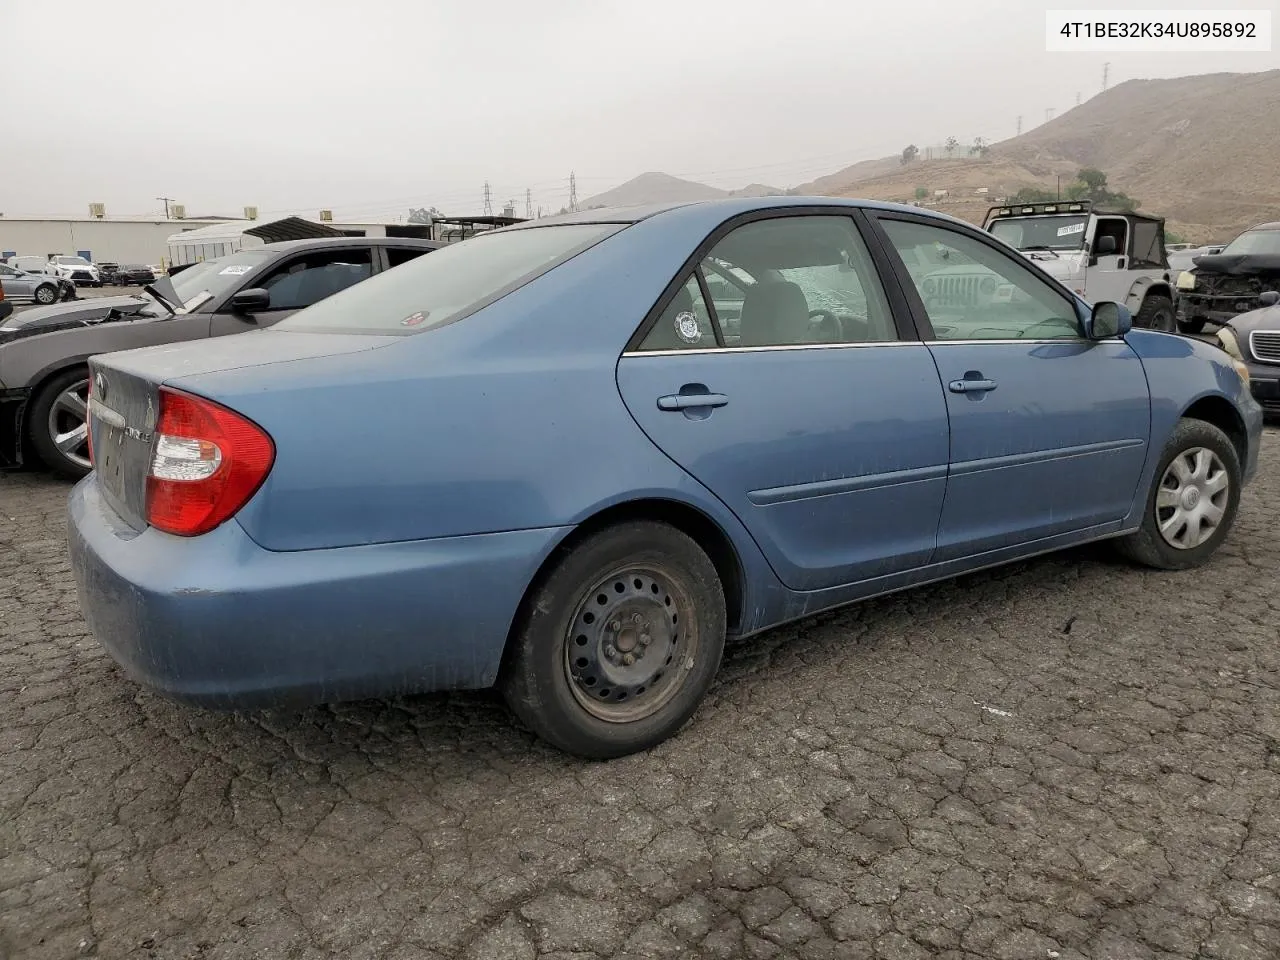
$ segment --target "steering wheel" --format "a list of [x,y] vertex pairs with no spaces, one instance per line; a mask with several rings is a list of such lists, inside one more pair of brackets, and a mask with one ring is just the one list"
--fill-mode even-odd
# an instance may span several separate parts
[[823,309],[815,309],[808,311],[811,324],[810,332],[819,334],[823,341],[838,342],[843,339],[843,324],[840,318],[831,311]]

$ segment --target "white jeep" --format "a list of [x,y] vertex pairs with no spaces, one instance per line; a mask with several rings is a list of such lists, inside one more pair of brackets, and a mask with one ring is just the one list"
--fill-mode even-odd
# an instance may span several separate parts
[[1088,302],[1113,301],[1124,303],[1131,311],[1135,326],[1171,332],[1177,331],[1171,270],[1166,257],[1164,219],[1127,212],[1094,211],[1091,200],[992,207],[987,214],[983,228],[1022,253]]

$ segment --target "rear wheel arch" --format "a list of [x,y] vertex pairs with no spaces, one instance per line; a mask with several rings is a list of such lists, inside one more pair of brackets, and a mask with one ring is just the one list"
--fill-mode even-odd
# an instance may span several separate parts
[[725,597],[727,628],[731,634],[739,628],[744,619],[745,575],[738,553],[729,536],[718,523],[702,511],[681,501],[659,498],[647,498],[614,504],[595,513],[577,525],[545,558],[526,588],[509,631],[504,650],[504,662],[512,649],[512,639],[520,629],[527,615],[531,599],[550,571],[579,544],[599,531],[633,521],[646,520],[665,524],[687,535],[705,552],[715,568]]
[[1232,403],[1223,397],[1215,395],[1208,395],[1200,398],[1191,404],[1180,416],[1184,419],[1192,419],[1206,422],[1223,431],[1231,441],[1242,466],[1247,462],[1248,446],[1248,435],[1243,419]]

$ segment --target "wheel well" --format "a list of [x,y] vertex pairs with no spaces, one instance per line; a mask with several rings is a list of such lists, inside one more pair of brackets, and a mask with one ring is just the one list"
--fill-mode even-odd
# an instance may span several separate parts
[[1184,412],[1183,417],[1194,419],[1214,425],[1227,434],[1237,452],[1242,468],[1246,460],[1248,449],[1247,433],[1241,417],[1230,402],[1220,396],[1206,396],[1196,401]]
[[507,651],[511,649],[510,640],[526,615],[527,606],[534,591],[545,575],[566,553],[587,537],[605,528],[629,521],[648,520],[668,524],[692,538],[706,553],[717,571],[725,597],[727,629],[732,632],[741,626],[744,596],[744,576],[738,556],[729,538],[717,523],[697,509],[676,501],[655,498],[625,502],[600,511],[578,525],[542,563],[522,598],[508,638]]

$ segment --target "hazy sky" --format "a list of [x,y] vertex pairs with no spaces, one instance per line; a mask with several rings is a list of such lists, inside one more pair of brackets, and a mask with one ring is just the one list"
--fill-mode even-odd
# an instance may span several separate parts
[[[161,211],[160,195],[185,203],[187,214],[239,215],[244,204],[258,205],[261,215],[333,208],[338,219],[389,218],[421,204],[460,214],[480,212],[485,179],[492,183],[494,208],[532,188],[534,204],[556,209],[568,201],[568,173],[575,170],[581,200],[647,170],[659,170],[730,188],[757,181],[786,188],[859,160],[895,153],[905,144],[1010,137],[1021,113],[1025,130],[1099,90],[1103,61],[1110,61],[1112,85],[1129,78],[1280,68],[1280,54],[1046,54],[1044,10],[1109,6],[1060,0],[352,0],[62,0],[58,3],[0,0],[0,87],[7,105],[0,142],[0,212],[15,215],[85,215],[89,201],[105,202],[109,216]],[[1275,8],[1277,0],[1162,0],[1161,8]]]

